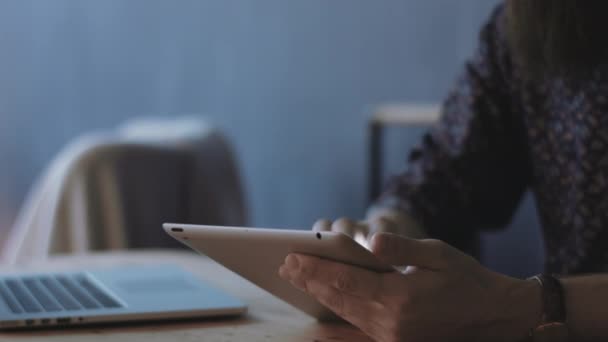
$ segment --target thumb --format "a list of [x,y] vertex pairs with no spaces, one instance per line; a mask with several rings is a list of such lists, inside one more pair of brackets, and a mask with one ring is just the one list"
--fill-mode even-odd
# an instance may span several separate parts
[[374,255],[380,260],[393,266],[415,266],[435,270],[439,270],[447,267],[447,255],[450,250],[450,246],[439,240],[420,240],[412,239],[398,235],[387,233],[376,233],[371,240],[371,249]]

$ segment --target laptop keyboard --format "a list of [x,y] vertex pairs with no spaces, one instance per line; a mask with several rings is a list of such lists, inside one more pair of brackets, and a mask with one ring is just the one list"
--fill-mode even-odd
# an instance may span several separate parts
[[72,274],[68,275],[57,275],[31,276],[19,278],[8,278],[0,279],[0,296],[13,313],[33,313],[99,309],[106,308],[119,308],[123,306],[105,291],[88,278],[85,274]]

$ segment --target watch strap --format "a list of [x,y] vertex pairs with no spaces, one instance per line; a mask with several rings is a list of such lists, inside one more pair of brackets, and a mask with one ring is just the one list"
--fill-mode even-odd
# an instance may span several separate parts
[[563,287],[557,278],[548,274],[540,274],[532,278],[537,281],[538,281],[542,289],[542,298],[543,312],[541,322],[541,324],[556,323],[566,323],[566,312]]
[[532,330],[530,335],[533,342],[564,342],[568,341],[569,337],[568,329],[566,323],[567,316],[566,311],[564,291],[562,284],[556,277],[548,274],[542,274],[531,278],[540,284],[542,291],[542,307],[543,305],[541,320],[539,326]]

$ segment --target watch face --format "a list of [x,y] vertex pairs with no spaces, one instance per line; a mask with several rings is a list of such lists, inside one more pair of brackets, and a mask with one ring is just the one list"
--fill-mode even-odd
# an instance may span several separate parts
[[542,325],[535,329],[532,334],[533,337],[533,341],[562,342],[568,342],[568,331],[567,326],[563,323],[555,322],[557,323],[550,323]]

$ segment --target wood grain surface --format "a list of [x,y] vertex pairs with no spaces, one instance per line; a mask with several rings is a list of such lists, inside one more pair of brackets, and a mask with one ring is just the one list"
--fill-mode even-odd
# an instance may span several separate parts
[[357,329],[347,324],[337,323],[320,323],[267,293],[207,258],[189,252],[156,250],[103,253],[52,257],[48,260],[11,267],[0,267],[0,272],[5,273],[25,270],[40,271],[68,270],[82,268],[102,268],[117,265],[152,264],[176,264],[194,273],[207,282],[220,288],[242,300],[249,305],[248,314],[240,318],[224,319],[205,319],[181,322],[149,322],[138,324],[83,327],[65,329],[13,332],[0,332],[0,341],[40,341],[57,342],[61,341],[96,342],[111,342],[126,341],[149,342],[182,341],[195,342],[228,342],[235,341],[268,342],[280,341],[337,342],[341,341],[364,342],[372,341]]

